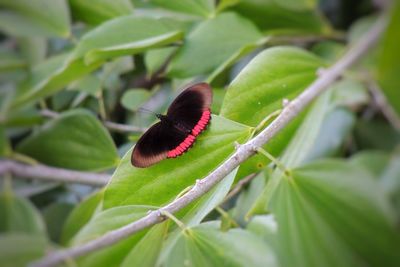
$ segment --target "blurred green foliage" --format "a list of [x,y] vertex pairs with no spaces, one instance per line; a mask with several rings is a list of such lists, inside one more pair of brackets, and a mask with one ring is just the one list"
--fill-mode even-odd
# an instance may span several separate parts
[[[318,266],[400,266],[400,135],[393,119],[385,117],[390,103],[395,117],[400,117],[400,54],[397,47],[400,42],[400,3],[396,1],[386,8],[378,5],[381,1],[295,0],[114,0],[0,0],[0,165],[6,160],[20,160],[27,164],[39,163],[64,169],[109,173],[112,180],[101,189],[83,185],[20,179],[6,173],[1,177],[0,212],[0,266],[24,266],[53,249],[81,244],[145,216],[148,211],[167,204],[222,163],[234,151],[236,142],[244,143],[270,123],[285,100],[291,101],[318,77],[318,71],[331,65],[370,28],[379,16],[386,16],[388,26],[381,40],[358,64],[347,72],[263,148],[279,160],[279,164],[273,163],[261,153],[244,162],[213,189],[176,215],[186,228],[167,221],[140,232],[111,246],[71,261],[78,266]],[[146,169],[137,169],[130,165],[131,148],[141,130],[125,131],[130,125],[142,130],[155,122],[154,114],[137,112],[141,108],[163,113],[183,87],[199,81],[210,82],[214,92],[212,123],[189,151],[179,158],[165,161]],[[251,175],[256,175],[237,195],[226,200],[227,193]],[[388,101],[382,104],[371,91],[378,88]]]

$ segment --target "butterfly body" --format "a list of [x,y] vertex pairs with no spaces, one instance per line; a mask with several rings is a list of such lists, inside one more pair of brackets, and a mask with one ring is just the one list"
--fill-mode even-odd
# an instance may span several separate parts
[[140,167],[148,167],[166,158],[174,158],[179,156],[186,152],[194,143],[198,135],[205,130],[211,118],[210,106],[212,101],[212,91],[209,85],[205,83],[201,83],[190,86],[186,89],[173,101],[168,110],[166,115],[160,114],[155,115],[160,121],[149,128],[138,141],[132,153],[131,162],[133,166]]

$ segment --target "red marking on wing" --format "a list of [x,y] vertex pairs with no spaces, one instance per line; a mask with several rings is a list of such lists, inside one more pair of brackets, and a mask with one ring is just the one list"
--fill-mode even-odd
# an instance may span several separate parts
[[204,111],[203,112],[201,118],[192,130],[191,134],[188,135],[183,142],[182,142],[175,148],[169,151],[168,152],[167,157],[170,158],[174,158],[181,155],[191,147],[195,141],[197,135],[198,136],[205,129],[211,118],[211,113],[209,109],[208,109]]

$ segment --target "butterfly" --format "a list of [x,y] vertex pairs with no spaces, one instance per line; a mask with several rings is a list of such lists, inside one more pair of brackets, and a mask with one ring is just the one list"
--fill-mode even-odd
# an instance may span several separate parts
[[131,159],[132,166],[143,168],[153,165],[167,158],[175,158],[185,153],[188,149],[192,147],[198,135],[205,130],[211,119],[211,113],[210,106],[212,102],[212,88],[206,83],[198,83],[188,87],[180,93],[168,108],[166,115],[160,114],[155,115],[160,121],[149,128],[140,138],[137,142],[132,152]]

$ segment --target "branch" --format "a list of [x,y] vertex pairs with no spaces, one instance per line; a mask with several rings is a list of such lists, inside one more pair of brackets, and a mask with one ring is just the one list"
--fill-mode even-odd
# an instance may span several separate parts
[[373,80],[369,78],[368,83],[369,90],[377,107],[378,107],[384,116],[393,127],[398,131],[400,131],[400,119],[393,108],[388,102],[386,98],[378,84]]
[[45,180],[55,182],[59,182],[78,183],[96,186],[104,186],[110,180],[111,176],[107,174],[96,173],[76,171],[52,167],[40,164],[30,165],[23,164],[15,161],[7,160],[0,160],[0,176],[9,173],[13,175],[25,178],[32,178]]
[[255,137],[237,148],[236,152],[232,154],[229,158],[205,178],[196,182],[195,186],[184,195],[178,198],[169,204],[157,210],[151,212],[146,216],[140,219],[120,228],[109,232],[100,237],[83,244],[66,249],[62,249],[52,253],[32,265],[35,267],[43,267],[54,266],[68,259],[75,258],[106,247],[126,238],[143,229],[161,222],[163,219],[162,212],[168,212],[173,214],[185,207],[209,191],[216,184],[243,162],[256,153],[257,148],[261,147],[268,142],[290,122],[315,98],[337,79],[341,76],[343,72],[368,52],[371,47],[375,44],[384,30],[386,23],[382,17],[370,30],[367,34],[360,39],[341,59],[330,68],[324,71],[317,80],[316,80],[295,99],[288,104],[277,118],[266,128]]
[[[121,133],[142,133],[147,129],[141,127],[122,124],[121,124],[109,121],[102,121],[105,127],[106,127],[110,130]],[[40,111],[41,115],[46,117],[53,118],[60,116],[60,114],[51,110],[48,109],[44,109]]]
[[231,199],[237,194],[248,184],[258,175],[258,173],[254,173],[247,176],[240,180],[232,190],[228,193],[224,199],[221,204],[226,202]]

